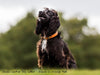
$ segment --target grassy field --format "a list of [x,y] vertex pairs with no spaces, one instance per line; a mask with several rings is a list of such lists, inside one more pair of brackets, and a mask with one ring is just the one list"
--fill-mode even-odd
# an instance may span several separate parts
[[54,69],[56,70],[2,70],[0,71],[0,75],[100,75],[100,70],[67,70],[69,71],[63,70],[58,70]]

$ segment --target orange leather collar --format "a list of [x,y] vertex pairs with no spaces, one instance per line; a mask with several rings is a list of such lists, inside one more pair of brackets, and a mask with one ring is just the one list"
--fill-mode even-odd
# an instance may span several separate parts
[[43,38],[47,40],[55,37],[58,35],[58,31],[52,35],[48,37],[45,37]]

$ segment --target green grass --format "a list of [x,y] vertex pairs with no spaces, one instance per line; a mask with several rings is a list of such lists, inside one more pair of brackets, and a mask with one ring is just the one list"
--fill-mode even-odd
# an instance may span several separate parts
[[52,70],[2,70],[0,71],[0,75],[100,75],[100,70],[70,70],[66,71],[65,69],[63,70],[58,70],[54,69]]

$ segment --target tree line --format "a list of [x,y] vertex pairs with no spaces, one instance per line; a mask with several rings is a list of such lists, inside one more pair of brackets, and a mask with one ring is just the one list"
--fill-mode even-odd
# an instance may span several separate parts
[[[37,65],[36,47],[36,44],[40,37],[35,34],[34,33],[36,25],[37,18],[34,11],[30,12],[28,12],[26,16],[20,20],[17,24],[11,27],[10,30],[5,33],[0,34],[0,69],[23,69],[38,68]],[[75,57],[79,69],[87,68],[90,69],[100,69],[100,45],[100,34],[98,34],[95,28],[89,28],[87,24],[88,20],[87,18],[83,18],[79,19],[78,17],[73,17],[69,19],[67,19],[63,18],[63,13],[61,12],[59,12],[59,16],[61,24],[59,31],[61,32],[61,35],[65,42],[69,44],[68,45],[69,48],[72,52]]]

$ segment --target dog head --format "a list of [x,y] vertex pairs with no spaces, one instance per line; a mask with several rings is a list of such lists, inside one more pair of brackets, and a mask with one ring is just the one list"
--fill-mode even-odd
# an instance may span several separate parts
[[37,35],[41,34],[41,36],[45,36],[43,35],[49,36],[56,32],[60,25],[59,18],[57,12],[53,9],[46,8],[42,11],[39,11],[38,17],[37,21],[36,32]]

